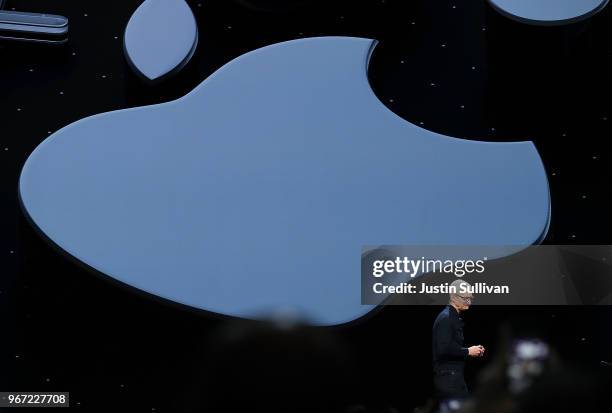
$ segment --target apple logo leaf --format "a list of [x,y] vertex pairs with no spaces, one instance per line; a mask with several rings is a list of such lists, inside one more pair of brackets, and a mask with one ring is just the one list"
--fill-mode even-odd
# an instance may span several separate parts
[[532,142],[485,142],[460,139],[431,132],[400,118],[381,103],[372,90],[367,73],[371,53],[377,41],[350,37],[317,37],[279,43],[246,53],[223,66],[182,98],[170,102],[103,113],[74,122],[46,138],[27,159],[20,177],[19,190],[22,206],[33,225],[62,250],[98,272],[147,293],[197,309],[232,316],[257,319],[284,310],[300,314],[315,325],[337,325],[357,319],[376,307],[360,303],[360,254],[363,245],[529,245],[540,242],[548,230],[550,211],[548,179],[538,151]]
[[178,71],[188,63],[195,51],[198,40],[198,32],[195,18],[190,8],[184,0],[145,0],[136,10],[131,17],[126,27],[124,38],[124,53],[131,68],[142,78],[148,81],[159,81]]

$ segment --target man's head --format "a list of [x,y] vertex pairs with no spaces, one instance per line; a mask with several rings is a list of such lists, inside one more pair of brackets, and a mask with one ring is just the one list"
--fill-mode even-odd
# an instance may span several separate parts
[[451,283],[451,287],[455,287],[451,289],[449,303],[458,311],[463,311],[468,310],[473,300],[473,294],[467,290],[471,285],[465,281],[459,279]]

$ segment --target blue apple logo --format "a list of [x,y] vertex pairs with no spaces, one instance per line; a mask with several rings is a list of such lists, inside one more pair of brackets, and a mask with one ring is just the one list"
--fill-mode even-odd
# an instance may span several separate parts
[[250,52],[226,64],[183,98],[167,103],[115,111],[84,118],[54,133],[38,146],[23,166],[19,187],[23,208],[35,226],[65,252],[111,278],[154,295],[195,308],[237,317],[256,318],[284,309],[302,314],[317,326],[346,323],[368,313],[374,307],[360,305],[360,252],[363,245],[401,244],[526,245],[540,242],[547,232],[550,212],[549,188],[543,164],[533,142],[495,143],[463,140],[434,133],[407,122],[387,109],[372,92],[366,72],[375,40],[347,37],[320,37],[284,42]]

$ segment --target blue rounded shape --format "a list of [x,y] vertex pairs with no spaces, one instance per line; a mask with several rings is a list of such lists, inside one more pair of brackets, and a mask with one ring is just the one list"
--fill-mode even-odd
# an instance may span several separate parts
[[515,20],[526,23],[544,25],[555,25],[573,23],[590,17],[603,9],[607,4],[609,0],[489,0],[490,4],[499,12],[504,15]]
[[134,71],[146,80],[153,81],[158,80],[176,72],[186,65],[194,53],[197,45],[198,33],[195,18],[190,8],[184,0],[145,0],[132,15],[126,27],[124,38],[124,51],[127,59]]
[[298,313],[316,325],[335,325],[355,320],[375,308],[360,304],[360,253],[364,245],[529,245],[540,241],[548,229],[550,203],[547,176],[533,142],[492,143],[457,139],[425,130],[398,117],[380,102],[369,85],[367,68],[374,40],[346,37],[320,37],[284,42],[247,53],[226,64],[187,95],[172,102],[105,113],[79,120],[46,138],[26,161],[20,179],[20,196],[25,210],[35,225],[64,251],[91,267],[130,286],[191,307],[237,317],[262,318],[279,311]]

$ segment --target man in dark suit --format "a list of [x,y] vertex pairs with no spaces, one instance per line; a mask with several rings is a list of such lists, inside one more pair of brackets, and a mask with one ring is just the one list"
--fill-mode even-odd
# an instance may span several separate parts
[[483,357],[485,348],[480,345],[468,347],[464,347],[463,327],[464,323],[460,314],[470,308],[474,296],[468,292],[461,292],[470,284],[460,279],[452,283],[449,303],[438,315],[433,325],[432,344],[434,379],[434,384],[438,400],[463,399],[469,395],[467,386],[464,377],[464,368],[465,360],[469,357]]

